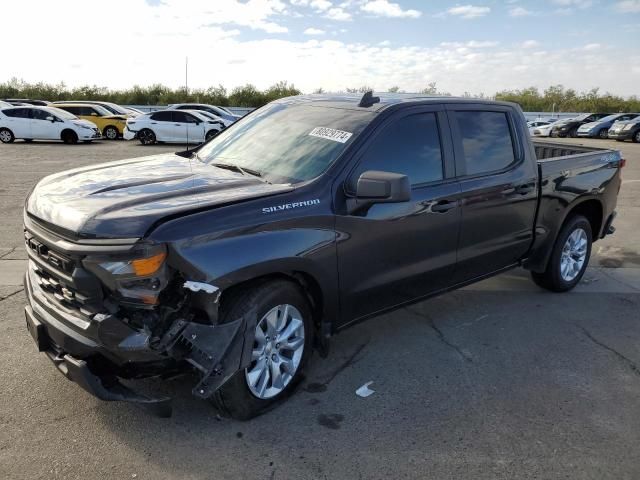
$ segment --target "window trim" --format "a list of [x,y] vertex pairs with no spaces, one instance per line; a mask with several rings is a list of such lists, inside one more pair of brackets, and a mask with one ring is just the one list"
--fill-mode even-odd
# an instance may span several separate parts
[[[505,106],[499,106],[484,104],[465,104],[463,105],[452,105],[447,109],[447,113],[453,139],[453,146],[455,154],[456,178],[465,180],[493,176],[509,172],[518,168],[525,161],[525,155],[523,146],[520,140],[520,135],[516,135],[517,129],[517,123],[514,121],[512,108]],[[514,159],[510,164],[503,168],[490,171],[471,174],[466,174],[466,157],[464,151],[462,136],[456,115],[457,112],[472,112],[474,111],[481,112],[502,113],[506,116],[510,134]]]
[[434,114],[436,121],[440,143],[443,178],[428,182],[417,183],[411,185],[411,190],[449,183],[455,181],[455,170],[452,162],[453,156],[453,151],[449,127],[443,103],[434,105],[409,107],[400,109],[389,114],[389,116],[376,125],[371,133],[352,156],[351,166],[347,168],[347,172],[342,182],[344,194],[348,197],[354,197],[356,193],[349,188],[351,183],[352,177],[357,169],[364,159],[364,156],[375,140],[392,124],[406,117],[421,114]]

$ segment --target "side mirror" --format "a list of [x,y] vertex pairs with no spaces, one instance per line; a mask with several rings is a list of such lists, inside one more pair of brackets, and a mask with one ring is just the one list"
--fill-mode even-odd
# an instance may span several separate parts
[[55,118],[52,116],[48,116],[44,119],[47,120],[53,123],[54,121],[55,123]]
[[98,116],[96,112],[93,112],[89,115],[94,116]]
[[357,183],[355,198],[348,198],[347,205],[349,213],[354,213],[378,203],[397,203],[409,201],[411,197],[411,188],[408,176],[396,173],[379,171],[365,171],[360,176]]

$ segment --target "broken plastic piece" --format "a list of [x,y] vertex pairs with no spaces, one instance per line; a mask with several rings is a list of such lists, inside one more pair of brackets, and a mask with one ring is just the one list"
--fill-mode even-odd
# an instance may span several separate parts
[[376,392],[368,387],[373,383],[375,383],[373,381],[369,381],[357,389],[355,393],[359,396],[363,398],[366,398]]
[[194,292],[199,292],[201,291],[209,294],[213,294],[219,290],[218,288],[212,285],[202,282],[186,281],[183,286],[185,288]]

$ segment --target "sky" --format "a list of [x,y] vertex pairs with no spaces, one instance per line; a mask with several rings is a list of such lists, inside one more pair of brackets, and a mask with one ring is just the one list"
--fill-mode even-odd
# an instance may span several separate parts
[[544,0],[532,1],[464,0],[460,3],[425,0],[116,0],[103,1],[85,0],[3,0],[5,17],[0,23],[4,41],[0,72],[0,82],[15,76],[30,82],[65,83],[70,86],[95,85],[116,89],[159,83],[175,88],[185,85],[185,57],[188,57],[188,87],[224,86],[228,89],[250,83],[262,89],[284,79],[308,94],[319,88],[332,92],[367,85],[381,92],[395,86],[409,92],[419,91],[434,81],[440,90],[455,94],[491,94],[504,89],[518,89],[534,86],[542,89],[559,83],[582,92],[595,87],[623,96],[640,95],[640,0],[603,1],[593,0]]

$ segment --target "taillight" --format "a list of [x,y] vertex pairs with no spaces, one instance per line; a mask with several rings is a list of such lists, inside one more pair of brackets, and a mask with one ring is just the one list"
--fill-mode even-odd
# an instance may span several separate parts
[[626,164],[626,160],[625,158],[621,158],[619,162],[619,168],[624,168]]

